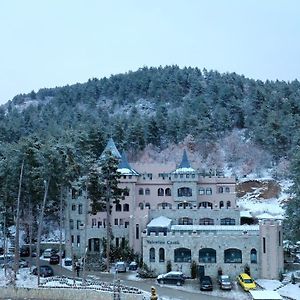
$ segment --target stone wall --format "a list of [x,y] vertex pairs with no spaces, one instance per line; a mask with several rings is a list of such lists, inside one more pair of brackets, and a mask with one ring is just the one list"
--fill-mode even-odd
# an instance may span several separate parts
[[[54,300],[71,300],[78,299],[101,300],[114,300],[113,293],[100,291],[83,289],[53,288],[42,288],[38,289],[30,288],[22,288],[4,287],[0,287],[1,298],[24,299],[24,298],[29,299]],[[121,299],[128,300],[142,300],[144,295],[140,294],[129,294],[121,293]]]

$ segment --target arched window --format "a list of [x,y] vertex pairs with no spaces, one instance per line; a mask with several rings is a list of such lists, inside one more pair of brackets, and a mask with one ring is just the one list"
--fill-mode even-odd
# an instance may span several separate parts
[[212,209],[213,208],[213,204],[207,201],[202,201],[204,202],[200,202],[198,207],[201,208],[201,207],[205,208],[209,208]]
[[149,253],[149,261],[151,262],[155,262],[155,249],[154,248],[150,248]]
[[117,211],[121,211],[122,209],[122,208],[121,204],[116,204],[115,209]]
[[129,196],[130,189],[126,187],[123,193],[124,196]]
[[192,208],[192,204],[187,202],[180,202],[182,203],[178,203],[177,207],[179,208],[177,209],[183,208],[184,209],[188,208]]
[[139,203],[139,207],[142,211],[144,208],[144,204],[143,203]]
[[226,249],[224,252],[224,263],[242,263],[242,251],[238,249],[234,248],[229,248],[231,249]]
[[172,204],[165,202],[161,203],[160,203],[156,206],[159,208],[165,209],[168,208],[172,208]]
[[150,209],[150,203],[147,202],[145,205],[145,209],[146,208]]
[[226,187],[225,190],[226,193],[230,193],[230,188],[228,187]]
[[170,188],[166,188],[165,193],[166,196],[171,196],[171,189]]
[[183,218],[179,218],[178,223],[178,225],[193,225],[193,219],[191,218],[185,217],[181,217]]
[[205,193],[205,189],[203,188],[199,188],[199,195],[204,195]]
[[235,219],[231,218],[225,218],[221,219],[221,220],[220,224],[223,225],[235,225]]
[[151,189],[147,188],[145,190],[145,195],[150,195],[150,190]]
[[223,193],[223,187],[219,187],[218,190],[219,193]]
[[203,218],[199,220],[199,225],[214,225],[214,220],[210,218]]
[[227,201],[226,203],[226,207],[227,209],[231,207],[231,201]]
[[164,190],[161,188],[159,188],[158,191],[158,196],[164,196]]
[[181,187],[183,188],[179,188],[177,192],[178,192],[178,197],[191,197],[192,195],[192,189],[188,187]]
[[74,223],[73,219],[70,219],[70,228],[71,230],[74,229]]
[[212,188],[206,188],[206,195],[212,195]]
[[250,255],[250,261],[251,263],[255,263],[256,265],[257,261],[257,250],[253,248],[252,250],[251,248]]
[[140,188],[139,191],[139,195],[144,195],[144,192],[143,188]]
[[123,211],[127,211],[128,213],[129,209],[129,204],[125,203],[124,205],[123,203]]
[[174,262],[191,262],[191,250],[186,248],[178,248],[174,250]]
[[211,248],[204,248],[199,250],[199,262],[202,263],[216,263],[216,250],[215,250]]
[[219,203],[219,208],[222,209],[220,208],[224,207],[224,203],[225,202],[221,201]]
[[164,248],[160,248],[159,251],[159,262],[164,262],[165,260],[165,252]]

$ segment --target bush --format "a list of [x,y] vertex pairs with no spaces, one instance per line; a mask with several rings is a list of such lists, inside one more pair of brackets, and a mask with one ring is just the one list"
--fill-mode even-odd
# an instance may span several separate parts
[[167,263],[166,267],[166,271],[167,273],[171,271],[172,269],[172,265],[170,260],[168,260]]
[[194,279],[196,278],[197,274],[197,265],[195,261],[192,261],[191,264],[191,278]]

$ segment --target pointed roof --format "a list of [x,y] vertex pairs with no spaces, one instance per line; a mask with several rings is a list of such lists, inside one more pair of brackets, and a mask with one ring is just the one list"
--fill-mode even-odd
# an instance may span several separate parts
[[118,167],[118,172],[119,172],[123,175],[139,175],[130,165],[127,160],[127,158],[125,152],[123,151],[122,153],[121,160]]
[[173,172],[178,173],[182,173],[195,172],[195,171],[191,166],[187,156],[186,150],[184,150],[181,163],[180,164],[176,170]]
[[121,155],[117,148],[116,147],[116,146],[112,138],[109,138],[108,142],[105,148],[100,156],[100,158],[103,158],[104,157],[106,152],[110,151],[114,157],[119,158],[117,159],[121,159]]

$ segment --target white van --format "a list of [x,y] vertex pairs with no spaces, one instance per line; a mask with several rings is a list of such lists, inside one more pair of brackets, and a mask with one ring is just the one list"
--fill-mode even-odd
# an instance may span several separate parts
[[117,273],[126,272],[126,266],[125,262],[119,261],[121,262],[116,262],[115,265],[115,269]]

